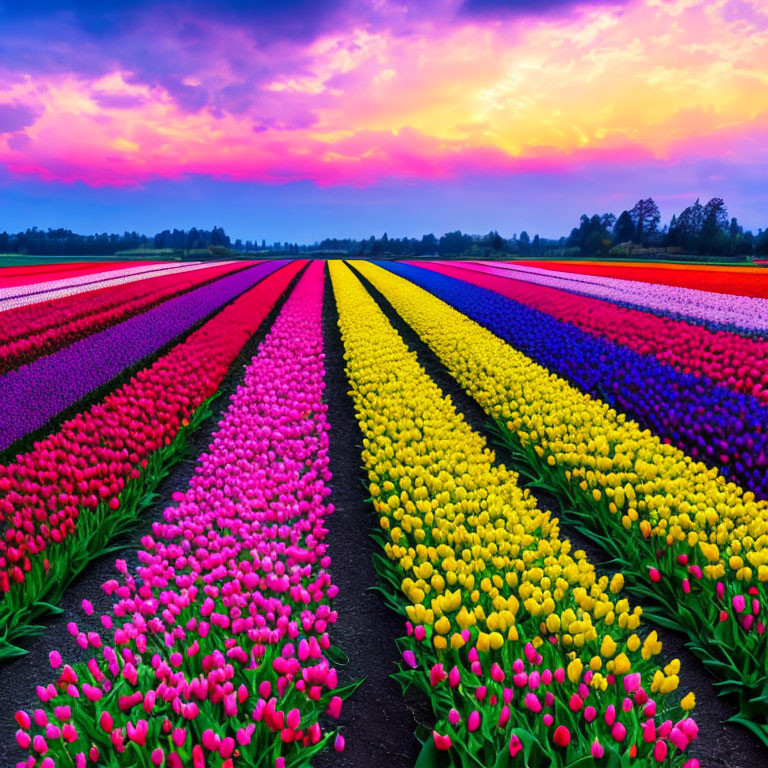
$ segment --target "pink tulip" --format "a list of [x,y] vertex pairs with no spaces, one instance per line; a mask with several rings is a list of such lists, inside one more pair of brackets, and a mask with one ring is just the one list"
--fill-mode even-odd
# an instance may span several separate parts
[[340,716],[342,708],[342,700],[339,696],[335,696],[330,699],[327,710],[327,714],[331,717],[336,719]]
[[99,723],[101,728],[106,732],[111,732],[114,726],[112,717],[107,711],[101,712]]
[[584,703],[580,696],[575,692],[571,697],[569,701],[569,708],[574,712],[578,712],[583,708]]
[[625,739],[626,735],[626,728],[620,721],[616,721],[613,725],[611,729],[611,735],[615,741],[621,742]]
[[440,735],[437,731],[433,731],[433,737],[435,746],[437,750],[442,751],[446,751],[450,749],[452,745],[452,741],[449,735]]
[[32,742],[32,738],[28,733],[20,729],[16,731],[16,740],[18,745],[21,749],[25,750],[29,748]]
[[536,694],[530,692],[526,694],[524,700],[525,706],[532,712],[535,714],[541,712],[542,708],[542,704]]
[[442,663],[437,663],[431,668],[430,673],[430,685],[433,687],[437,685],[444,680],[447,676]]

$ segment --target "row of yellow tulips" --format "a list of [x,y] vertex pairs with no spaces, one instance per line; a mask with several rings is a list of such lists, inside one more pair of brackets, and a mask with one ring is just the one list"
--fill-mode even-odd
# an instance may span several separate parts
[[361,263],[359,269],[440,359],[453,376],[497,424],[508,445],[548,488],[558,494],[577,520],[597,533],[605,547],[622,559],[636,592],[659,607],[653,614],[656,620],[686,629],[707,666],[725,682],[724,689],[741,694],[741,719],[764,739],[768,739],[768,648],[765,631],[766,583],[768,579],[768,504],[661,440],[604,403],[585,394],[543,368],[487,330],[422,289],[376,265]]
[[400,682],[419,685],[431,698],[437,721],[432,737],[425,741],[425,764],[502,766],[518,764],[568,766],[585,759],[613,765],[697,765],[696,759],[686,761],[684,750],[696,736],[695,722],[684,712],[694,705],[690,694],[677,706],[678,660],[660,669],[654,658],[662,649],[655,632],[647,634],[639,627],[641,610],[618,595],[624,583],[620,574],[599,577],[583,552],[572,552],[570,542],[559,537],[558,520],[537,507],[536,499],[518,486],[516,473],[497,465],[482,436],[472,430],[421,366],[356,277],[341,262],[332,262],[330,268],[351,391],[364,440],[362,457],[386,555],[379,560],[380,573],[391,588],[391,601],[408,615],[407,636],[402,640],[403,664]]

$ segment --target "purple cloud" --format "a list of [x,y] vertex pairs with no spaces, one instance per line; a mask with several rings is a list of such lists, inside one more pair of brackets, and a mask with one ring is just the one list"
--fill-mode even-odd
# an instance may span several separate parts
[[0,104],[0,134],[7,133],[13,133],[33,124],[39,115],[36,112],[27,106],[10,104]]
[[146,103],[146,99],[142,96],[129,94],[121,94],[100,92],[95,90],[91,93],[91,97],[100,107],[110,109],[130,109],[137,108]]
[[[557,11],[567,11],[575,6],[583,3],[578,0],[465,0],[461,6],[460,12],[465,15],[478,16],[486,18],[512,16],[516,15],[525,16],[542,15]],[[630,0],[591,0],[591,4],[616,5],[626,5]]]

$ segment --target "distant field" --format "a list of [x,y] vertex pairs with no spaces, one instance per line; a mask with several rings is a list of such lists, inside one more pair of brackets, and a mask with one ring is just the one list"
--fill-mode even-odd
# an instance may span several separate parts
[[[127,257],[122,254],[110,255],[91,255],[53,256],[10,254],[0,254],[0,267],[77,262],[97,262],[124,261]],[[151,251],[145,255],[139,255],[132,251],[130,260],[157,260],[157,254]]]

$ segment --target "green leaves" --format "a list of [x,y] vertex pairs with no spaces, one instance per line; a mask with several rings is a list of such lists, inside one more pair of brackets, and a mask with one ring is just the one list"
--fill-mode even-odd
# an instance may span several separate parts
[[552,753],[542,745],[534,735],[526,730],[518,728],[512,730],[510,735],[516,735],[524,748],[512,759],[507,745],[499,754],[493,768],[539,768],[543,768],[552,764]]
[[451,764],[446,759],[446,753],[438,751],[435,745],[433,738],[430,737],[424,741],[422,748],[413,768],[445,768]]

